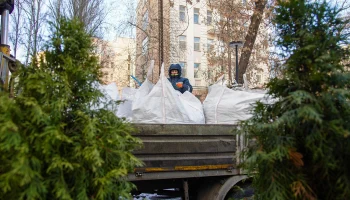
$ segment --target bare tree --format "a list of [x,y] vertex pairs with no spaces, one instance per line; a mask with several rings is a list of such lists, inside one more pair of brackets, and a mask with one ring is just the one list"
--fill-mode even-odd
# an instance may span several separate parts
[[58,25],[59,21],[60,18],[64,15],[63,10],[63,8],[64,0],[49,0],[48,5],[49,10],[48,15],[50,18],[49,20],[57,25]]
[[[214,82],[219,77],[224,74],[228,76],[229,83],[234,79],[232,77],[235,66],[234,57],[235,59],[235,50],[228,45],[232,41],[245,41],[245,39],[249,33],[249,27],[255,23],[251,21],[254,14],[256,1],[239,1],[223,0],[217,1],[209,0],[208,5],[212,12],[212,23],[208,26],[209,32],[214,40],[217,40],[215,44],[211,44],[212,47],[208,48],[207,52],[208,64],[208,73],[206,77],[209,82]],[[247,68],[243,71],[239,68],[239,72],[246,74],[251,86],[259,85],[262,80],[262,74],[268,74],[267,70],[269,54],[268,55],[269,47],[268,37],[269,21],[267,17],[271,15],[267,13],[260,22],[263,25],[257,27],[255,36],[250,34],[254,39],[254,43],[252,43],[251,49],[243,48],[239,48],[238,56],[242,56],[242,49],[247,49],[250,53],[252,58],[248,60]]]
[[24,24],[24,29],[25,33],[23,43],[24,47],[25,52],[26,50],[25,63],[23,64],[27,65],[32,56],[36,56],[40,48],[43,37],[42,31],[43,29],[43,25],[45,21],[45,14],[43,11],[44,0],[23,0],[22,4],[23,12],[24,12],[23,19],[25,19]]
[[67,4],[68,8],[68,12],[67,14],[69,18],[73,18],[75,17],[79,19],[84,25],[87,32],[93,35],[97,35],[99,29],[102,25],[106,18],[107,14],[107,9],[104,5],[104,0],[68,0]]
[[12,48],[14,53],[13,54],[15,58],[17,55],[18,48],[21,40],[22,33],[22,28],[21,28],[23,24],[22,7],[23,0],[18,0],[14,2],[14,10],[12,14],[11,13],[12,26],[12,30],[10,33],[10,40],[11,40],[13,45]]
[[108,22],[110,16],[114,15],[114,13],[117,13],[119,8],[115,5],[119,0],[57,0],[49,0],[49,15],[52,21],[57,21],[61,17],[65,17],[69,19],[77,18],[79,20],[83,23],[86,31],[93,36],[96,37],[102,38],[108,28],[108,26],[112,26],[115,20]]

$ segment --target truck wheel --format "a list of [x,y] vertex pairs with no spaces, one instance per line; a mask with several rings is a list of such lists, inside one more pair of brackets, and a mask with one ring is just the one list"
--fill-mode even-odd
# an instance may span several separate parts
[[254,188],[252,187],[250,182],[246,183],[238,183],[237,187],[235,186],[232,188],[226,196],[225,199],[234,200],[249,200],[253,199],[254,193]]
[[[198,194],[197,199],[200,200],[223,200],[231,198],[236,198],[233,196],[237,194],[231,189],[237,184],[237,183],[243,180],[248,178],[248,177],[244,175],[240,175],[238,176],[233,176],[226,179],[225,179],[210,183],[201,187]],[[250,191],[246,193],[249,194]],[[239,199],[239,196],[236,197]]]

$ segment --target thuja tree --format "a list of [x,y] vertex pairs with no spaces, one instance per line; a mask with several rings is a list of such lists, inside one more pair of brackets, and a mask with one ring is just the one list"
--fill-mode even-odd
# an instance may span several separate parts
[[18,92],[15,98],[8,98],[7,94],[1,93],[0,98],[0,199],[118,199],[122,197],[128,197],[132,185],[125,180],[124,176],[140,163],[130,152],[140,145],[140,141],[131,136],[130,132],[134,131],[131,125],[116,117],[113,112],[102,108],[99,104],[104,96],[97,90],[96,83],[99,79],[99,71],[97,59],[91,55],[92,48],[91,39],[84,31],[82,24],[75,20],[70,21],[62,19],[58,27],[50,27],[53,31],[49,44],[41,59],[40,63],[33,61],[33,64],[26,68],[22,68],[19,75]]
[[275,22],[279,36],[276,43],[288,58],[284,66],[284,77],[280,79],[274,78],[267,84],[268,92],[275,99],[275,103],[270,105],[258,103],[250,120],[242,123],[242,130],[247,136],[250,144],[248,149],[244,152],[245,160],[242,166],[253,174],[253,183],[257,199],[350,199],[350,92],[349,88],[350,80],[350,73],[346,71],[342,61],[349,58],[349,51],[341,46],[347,41],[346,31],[343,30],[347,22],[338,16],[341,9],[333,7],[326,2],[299,0],[281,1],[275,10],[276,14]]

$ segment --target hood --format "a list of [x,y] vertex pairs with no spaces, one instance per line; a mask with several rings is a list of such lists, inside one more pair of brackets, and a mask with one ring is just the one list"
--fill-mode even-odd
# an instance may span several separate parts
[[182,69],[180,64],[171,64],[168,71],[169,77],[171,77],[170,74],[171,74],[170,71],[174,69],[178,70],[178,74],[180,74],[177,76],[181,77],[181,70],[182,72],[181,68]]

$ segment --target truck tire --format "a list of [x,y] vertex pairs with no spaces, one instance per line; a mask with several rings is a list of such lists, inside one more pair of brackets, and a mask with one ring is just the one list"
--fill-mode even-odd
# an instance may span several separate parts
[[248,200],[253,199],[254,193],[254,189],[251,184],[250,182],[249,183],[245,183],[241,184],[240,182],[237,186],[239,186],[234,188],[226,195],[226,199],[235,200]]
[[199,190],[198,197],[197,195],[197,200],[225,200],[225,199],[230,192],[233,187],[234,186],[239,182],[243,180],[249,178],[245,175],[240,175],[236,176],[233,176],[226,179],[219,180],[202,186]]

